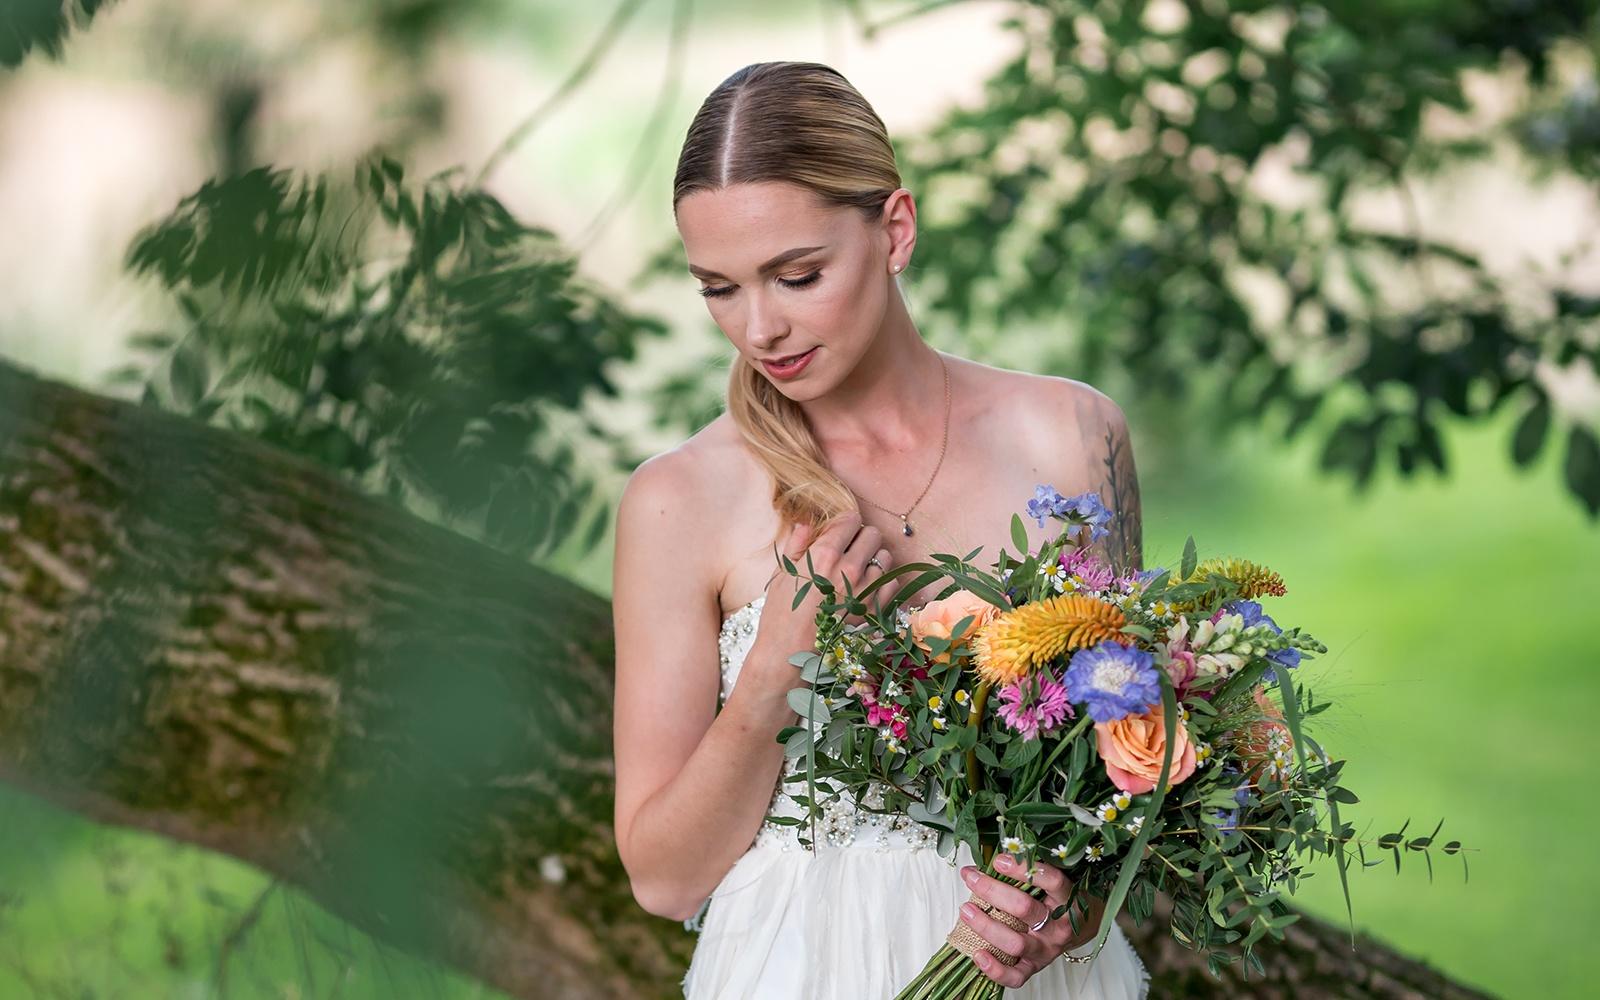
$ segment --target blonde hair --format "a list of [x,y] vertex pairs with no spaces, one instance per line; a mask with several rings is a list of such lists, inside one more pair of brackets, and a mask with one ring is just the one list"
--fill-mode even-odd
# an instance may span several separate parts
[[[821,63],[779,61],[750,64],[727,77],[705,100],[689,126],[674,178],[673,208],[690,193],[753,182],[788,182],[812,191],[823,205],[857,209],[869,224],[878,224],[886,200],[902,184],[885,126],[868,102],[838,71]],[[773,506],[780,516],[780,532],[799,522],[818,528],[858,508],[854,494],[829,467],[803,410],[754,367],[735,358],[727,389],[726,408],[756,457],[770,473],[774,483]]]

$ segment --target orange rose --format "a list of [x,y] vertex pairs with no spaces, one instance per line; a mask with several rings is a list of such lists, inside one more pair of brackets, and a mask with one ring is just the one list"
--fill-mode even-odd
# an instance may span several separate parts
[[[1097,748],[1113,785],[1130,794],[1151,792],[1160,773],[1166,743],[1163,706],[1158,704],[1145,714],[1095,725]],[[1187,779],[1196,769],[1195,751],[1185,724],[1180,721],[1176,727],[1176,738],[1173,748],[1169,787]]]
[[[994,618],[1001,610],[970,591],[959,590],[944,599],[932,601],[908,615],[913,641],[925,651],[930,647],[924,640],[929,638],[952,639],[951,631],[964,617],[973,616],[974,620],[961,635],[970,635]],[[931,658],[930,662],[945,663],[950,659],[947,651]]]

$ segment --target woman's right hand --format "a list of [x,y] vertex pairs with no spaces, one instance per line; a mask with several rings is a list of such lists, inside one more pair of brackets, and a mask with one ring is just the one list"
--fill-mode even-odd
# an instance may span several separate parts
[[[852,592],[858,592],[890,569],[892,555],[882,544],[882,534],[876,527],[864,524],[858,511],[839,518],[813,539],[810,524],[795,524],[781,550],[796,566],[799,576],[790,576],[782,566],[768,586],[758,628],[759,640],[789,654],[816,648],[816,614],[823,597],[814,585],[796,607],[793,594],[807,581],[806,553],[816,574],[830,580],[841,596],[847,579]],[[869,599],[876,609],[895,587],[892,583],[879,590]],[[859,616],[852,616],[846,621],[860,621]]]

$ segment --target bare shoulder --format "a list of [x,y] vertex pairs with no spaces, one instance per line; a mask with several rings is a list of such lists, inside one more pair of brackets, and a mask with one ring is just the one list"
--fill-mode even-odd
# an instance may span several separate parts
[[987,398],[1005,400],[1009,409],[1005,416],[1016,425],[1039,430],[1077,428],[1081,431],[1098,434],[1108,427],[1126,433],[1126,421],[1122,410],[1110,396],[1090,383],[1069,377],[1021,371],[967,361],[964,365],[974,383]]
[[[1063,492],[1095,491],[1112,514],[1105,533],[1093,548],[1119,568],[1142,566],[1142,514],[1138,478],[1127,419],[1122,408],[1105,392],[1087,382],[1071,378],[976,365],[971,375],[989,398],[1000,400],[1006,434],[1024,440],[1034,466]],[[1028,434],[1017,435],[1016,428],[1028,428]]]
[[761,474],[731,418],[723,413],[677,446],[652,456],[635,468],[624,488],[617,508],[617,546],[613,572],[649,571],[658,579],[667,565],[678,582],[690,584],[703,599],[714,603],[727,573],[741,512],[764,490]]

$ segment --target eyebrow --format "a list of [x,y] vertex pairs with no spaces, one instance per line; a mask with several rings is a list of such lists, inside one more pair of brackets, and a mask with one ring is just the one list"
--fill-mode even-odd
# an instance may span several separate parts
[[[764,275],[771,272],[797,258],[825,249],[825,246],[810,246],[790,249],[775,256],[760,266],[757,272]],[[701,278],[714,278],[729,280],[726,276],[717,272],[701,268],[691,263],[688,269],[695,276]]]

